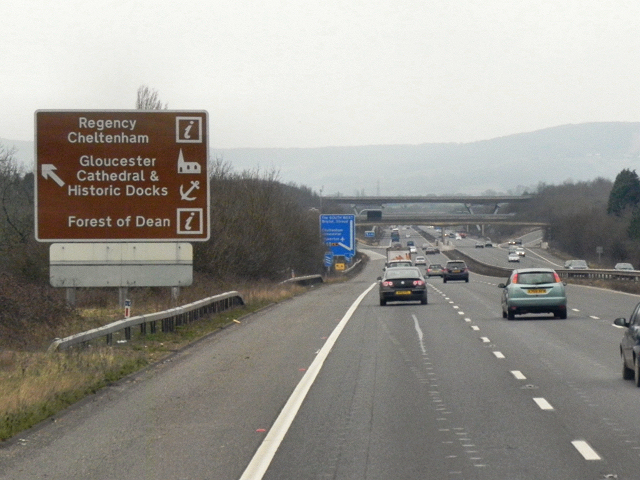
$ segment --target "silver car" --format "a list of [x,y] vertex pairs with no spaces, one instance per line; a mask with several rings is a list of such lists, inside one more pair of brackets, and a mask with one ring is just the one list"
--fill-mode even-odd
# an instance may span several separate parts
[[553,269],[545,268],[527,268],[514,270],[510,276],[506,284],[502,283],[498,285],[503,291],[501,302],[503,318],[514,320],[516,315],[532,313],[552,313],[556,318],[567,319],[567,300],[564,283]]
[[509,252],[508,257],[508,262],[520,262],[520,256],[517,252],[513,251],[515,252]]

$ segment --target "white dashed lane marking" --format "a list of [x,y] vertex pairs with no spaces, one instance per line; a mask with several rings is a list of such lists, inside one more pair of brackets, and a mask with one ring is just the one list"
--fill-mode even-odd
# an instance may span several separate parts
[[[586,460],[590,461],[601,460],[601,458],[589,444],[583,440],[576,440],[571,443],[583,457]],[[554,407],[543,397],[533,397],[534,402],[536,403],[541,410],[550,411],[554,411]],[[512,370],[510,372],[516,380],[526,380],[527,378],[520,370]],[[498,351],[493,351],[494,356],[499,359],[504,359],[506,358],[502,352]],[[487,337],[480,337],[483,343],[490,343],[490,339]],[[479,327],[475,325],[470,325],[471,329],[475,331],[480,331]],[[456,302],[451,301],[449,297],[444,297],[450,304],[454,304]],[[600,320],[600,318],[596,316],[588,316],[595,320]],[[464,320],[469,323],[471,322],[471,318],[465,317]],[[572,308],[571,311],[579,313],[579,309]],[[464,312],[458,310],[458,314],[464,315]],[[459,310],[457,305],[452,308]]]
[[585,459],[586,460],[601,460],[601,458],[595,451],[586,441],[580,440],[572,441],[572,444]]
[[554,410],[553,406],[545,399],[541,397],[534,397],[533,399],[539,407],[543,410]]

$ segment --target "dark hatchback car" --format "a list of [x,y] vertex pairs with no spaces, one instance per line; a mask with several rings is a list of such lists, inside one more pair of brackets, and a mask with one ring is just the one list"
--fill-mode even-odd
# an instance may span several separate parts
[[414,267],[411,268],[399,267],[387,269],[382,277],[379,277],[379,291],[380,305],[383,306],[389,301],[419,301],[423,304],[427,304],[427,293],[425,280],[419,269]]
[[441,264],[435,264],[435,263],[428,266],[427,265],[426,272],[427,278],[429,278],[432,276],[437,276],[442,277],[443,275],[443,270],[444,270]]
[[459,280],[469,282],[469,273],[468,268],[465,262],[460,260],[452,260],[447,262],[443,270],[443,282],[445,283],[450,280]]
[[634,308],[631,315],[628,320],[625,318],[618,318],[614,320],[613,325],[625,329],[623,337],[620,343],[620,352],[622,367],[622,378],[628,380],[633,379],[637,387],[640,387],[640,302]]

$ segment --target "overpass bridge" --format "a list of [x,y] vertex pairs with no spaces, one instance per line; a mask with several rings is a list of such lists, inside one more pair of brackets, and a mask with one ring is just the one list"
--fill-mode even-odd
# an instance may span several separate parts
[[353,196],[349,197],[345,196],[326,196],[321,198],[323,203],[332,203],[344,205],[350,205],[356,213],[366,210],[374,210],[382,211],[385,205],[432,203],[447,204],[456,204],[464,206],[468,213],[473,214],[473,207],[481,205],[484,206],[493,206],[493,213],[496,215],[502,205],[513,203],[520,203],[530,201],[533,197],[532,195],[508,196],[477,196],[455,195],[450,195],[446,196]]
[[431,203],[466,204],[475,205],[485,204],[494,205],[509,203],[528,202],[535,196],[531,195],[490,196],[448,195],[442,196],[429,195],[425,196],[326,196],[322,197],[323,201],[339,203],[339,204],[370,205],[400,204]]
[[385,215],[379,218],[372,218],[365,214],[356,214],[357,226],[392,225],[423,225],[446,226],[469,225],[477,225],[481,226],[493,224],[545,227],[549,225],[544,222],[539,222],[523,221],[516,218],[512,215],[500,214],[423,214]]
[[[467,225],[478,225],[484,229],[484,225],[493,224],[534,226],[546,227],[546,223],[538,222],[529,222],[516,219],[513,214],[502,214],[498,213],[501,206],[512,203],[518,203],[527,202],[533,199],[533,195],[488,196],[448,195],[446,196],[329,196],[321,197],[324,205],[331,203],[350,206],[355,212],[358,225],[362,226],[385,225],[435,225],[442,226]],[[419,204],[430,203],[463,205],[467,213],[444,213],[440,212],[397,214],[384,214],[383,210],[385,205]],[[489,214],[482,214],[474,213],[474,206],[491,206],[493,213]]]

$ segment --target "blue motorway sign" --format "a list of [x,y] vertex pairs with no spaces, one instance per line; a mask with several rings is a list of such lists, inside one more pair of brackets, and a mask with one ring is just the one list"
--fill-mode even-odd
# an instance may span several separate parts
[[342,256],[346,257],[350,260],[356,253],[355,235],[355,215],[328,215],[320,215],[320,229],[325,243],[329,248],[334,256]]

